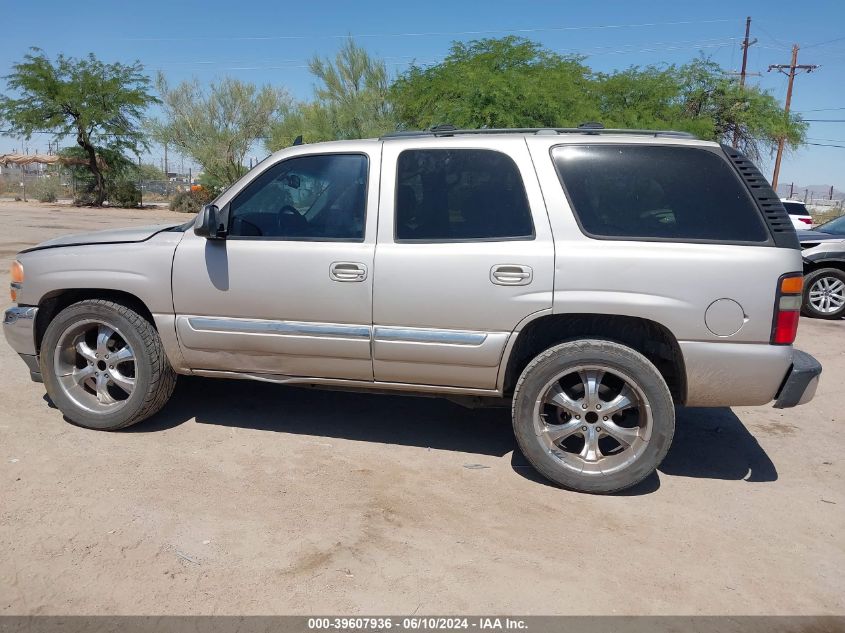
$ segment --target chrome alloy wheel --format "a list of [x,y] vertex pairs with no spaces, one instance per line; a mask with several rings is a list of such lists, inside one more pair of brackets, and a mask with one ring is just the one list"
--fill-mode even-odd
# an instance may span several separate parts
[[74,324],[63,332],[55,349],[53,361],[55,373],[59,387],[67,397],[79,406],[93,413],[112,413],[123,406],[135,388],[136,376],[135,354],[123,335],[113,326],[105,322],[93,320],[86,320]]
[[809,289],[809,302],[816,311],[822,314],[829,314],[834,313],[841,309],[845,303],[845,282],[835,277],[823,276],[816,280]]
[[560,373],[541,390],[534,409],[534,426],[536,434],[545,449],[564,467],[586,474],[609,474],[625,468],[635,461],[644,452],[652,433],[652,410],[641,387],[630,377],[616,369],[595,365],[584,365],[570,368]]

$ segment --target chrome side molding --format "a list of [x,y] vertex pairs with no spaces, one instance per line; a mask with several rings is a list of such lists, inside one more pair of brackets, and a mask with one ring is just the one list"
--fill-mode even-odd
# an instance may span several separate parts
[[369,326],[325,323],[263,320],[217,317],[187,317],[188,323],[193,330],[209,332],[323,337],[338,338],[355,338],[368,339],[372,336],[375,341],[477,346],[483,345],[488,338],[488,334],[484,332],[379,326],[373,328]]
[[191,328],[198,331],[256,334],[324,337],[341,338],[360,338],[369,339],[371,334],[371,328],[367,326],[321,323],[282,321],[256,320],[232,318],[204,317],[189,317],[188,322]]
[[407,328],[375,326],[374,339],[378,341],[389,341],[419,343],[446,344],[476,346],[483,344],[486,340],[488,335],[483,332],[413,328]]

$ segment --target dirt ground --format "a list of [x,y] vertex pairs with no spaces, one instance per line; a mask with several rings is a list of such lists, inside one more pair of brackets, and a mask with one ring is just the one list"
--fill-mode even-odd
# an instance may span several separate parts
[[[815,401],[800,408],[679,409],[675,442],[659,472],[623,495],[590,497],[546,485],[516,451],[507,410],[466,410],[445,400],[318,391],[235,381],[181,378],[173,400],[159,416],[121,433],[92,432],[67,424],[4,341],[0,347],[0,614],[479,614],[845,614],[845,432],[845,323],[802,320],[797,345],[818,357],[826,368]],[[19,249],[59,234],[123,225],[186,219],[166,211],[87,210],[0,202],[0,265],[5,268]]]

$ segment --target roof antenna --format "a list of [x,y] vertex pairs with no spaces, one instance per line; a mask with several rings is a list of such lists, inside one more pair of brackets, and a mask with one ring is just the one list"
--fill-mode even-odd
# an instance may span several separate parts
[[298,146],[303,144],[303,137],[302,135],[298,135],[294,140],[292,146]]

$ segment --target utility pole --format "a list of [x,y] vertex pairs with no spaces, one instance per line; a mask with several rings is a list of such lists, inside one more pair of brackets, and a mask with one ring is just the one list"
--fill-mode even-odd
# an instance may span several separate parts
[[140,154],[137,155],[138,161],[138,181],[139,197],[140,199],[139,204],[140,208],[143,208],[143,184],[141,176],[142,176],[141,171],[141,159]]
[[[783,72],[788,69],[787,77],[789,78],[784,109],[784,116],[788,119],[796,70],[801,70],[809,73],[818,68],[818,65],[801,65],[797,64],[797,59],[799,47],[797,43],[792,46],[792,56],[790,64],[770,65],[767,71],[776,70]],[[778,146],[775,163],[772,181],[772,188],[776,191],[785,141],[785,137],[781,137],[778,142]]]
[[169,177],[168,154],[168,146],[165,142],[164,147],[164,169],[166,177],[169,181]]
[[788,197],[790,200],[793,196],[794,192],[794,182],[791,182],[790,185],[789,195]]
[[753,41],[749,41],[750,31],[751,17],[747,16],[746,23],[745,36],[742,44],[743,54],[739,85],[741,89],[744,87],[747,70],[747,62],[748,50],[750,46],[757,42],[756,37]]
[[[756,38],[752,41],[749,40],[750,32],[751,17],[749,15],[746,20],[745,36],[741,46],[743,51],[741,71],[740,74],[739,84],[740,92],[744,88],[747,72],[747,64],[748,50],[750,46],[757,42]],[[737,127],[734,131],[732,146],[736,148],[738,143],[739,135],[739,130]]]

